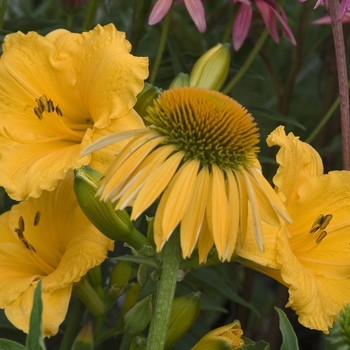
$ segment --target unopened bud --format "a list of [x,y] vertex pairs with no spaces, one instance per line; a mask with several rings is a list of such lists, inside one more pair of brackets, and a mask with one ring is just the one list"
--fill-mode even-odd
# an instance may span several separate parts
[[111,239],[124,241],[136,249],[141,249],[145,245],[149,245],[148,239],[135,229],[126,210],[119,210],[115,211],[110,201],[101,201],[96,196],[97,188],[102,175],[102,174],[87,166],[74,170],[75,175],[74,180],[74,190],[80,206],[84,213],[98,230],[99,229],[105,236]]
[[174,299],[170,316],[168,329],[166,337],[165,345],[164,349],[169,349],[173,347],[183,336],[186,332],[190,329],[197,318],[200,310],[200,294],[198,291],[197,293],[193,293],[183,296]]
[[221,45],[220,43],[215,46],[209,50],[198,59],[193,68],[190,74],[189,81],[189,86],[194,86],[219,91],[224,83],[227,77],[229,69],[230,61],[230,44]]
[[137,283],[127,290],[124,302],[121,309],[121,317],[123,318],[128,311],[135,305],[141,288],[141,285]]
[[71,350],[93,350],[94,346],[93,339],[93,335],[92,326],[90,321],[88,321],[78,334],[72,346]]
[[184,87],[188,87],[189,85],[189,75],[185,73],[179,73],[174,79],[169,86],[169,89],[174,88]]
[[110,287],[108,291],[108,295],[116,299],[117,298],[122,294],[123,294],[125,286],[127,285],[131,276],[132,270],[132,263],[127,261],[119,261],[114,267],[110,275]]
[[139,335],[148,325],[151,319],[152,314],[153,310],[152,301],[152,295],[149,296],[135,304],[134,307],[127,312],[124,317],[124,331],[129,334],[133,336]]
[[238,350],[245,344],[242,338],[243,332],[239,321],[236,320],[230,324],[220,327],[206,334],[191,350],[219,350],[223,349]]
[[142,117],[144,117],[146,113],[146,111],[149,106],[153,106],[154,100],[161,94],[162,90],[148,83],[145,83],[143,90],[139,93],[137,97],[137,101],[134,107],[135,111]]
[[148,341],[144,338],[139,336],[136,336],[132,341],[130,345],[129,350],[146,350],[147,342]]

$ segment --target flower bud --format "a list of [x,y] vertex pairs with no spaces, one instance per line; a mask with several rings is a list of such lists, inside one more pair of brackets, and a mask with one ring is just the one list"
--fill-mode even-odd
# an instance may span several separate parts
[[101,266],[99,265],[89,270],[86,276],[90,284],[95,291],[99,296],[102,299],[104,299],[104,292],[102,287],[102,283]]
[[193,86],[205,88],[213,90],[220,90],[226,79],[228,74],[230,62],[230,44],[221,45],[220,43],[215,46],[209,50],[198,59],[193,68],[190,74],[189,81],[189,86]]
[[127,285],[131,276],[132,270],[132,263],[127,261],[119,261],[114,267],[110,275],[110,287],[108,291],[108,295],[116,299],[117,298],[122,294],[123,294],[125,286]]
[[186,332],[190,329],[197,318],[200,310],[200,293],[198,292],[176,298],[173,302],[165,344],[164,349],[166,350],[172,348],[183,336]]
[[133,285],[126,293],[125,299],[121,309],[121,317],[123,318],[128,311],[135,305],[141,288],[141,285],[137,283]]
[[152,295],[149,296],[135,304],[134,307],[127,312],[124,317],[124,331],[129,334],[133,336],[139,335],[148,325],[151,319],[152,314],[153,310],[152,301]]
[[169,89],[173,88],[184,87],[188,87],[189,85],[189,75],[185,73],[179,73],[174,79],[169,86]]
[[146,114],[146,110],[148,106],[153,106],[153,101],[161,94],[162,90],[148,83],[145,83],[143,90],[139,93],[137,97],[137,101],[134,107],[135,111],[142,117]]
[[102,174],[87,166],[74,170],[75,175],[74,182],[74,190],[80,206],[84,213],[94,225],[97,228],[107,237],[114,240],[122,240],[124,241],[136,249],[140,249],[145,245],[149,245],[147,238],[137,231],[134,227],[127,212],[124,210],[115,211],[112,205],[109,201],[105,202],[99,200],[96,196],[97,188],[102,175]]
[[80,331],[77,336],[72,346],[71,350],[93,350],[94,346],[93,339],[93,335],[92,326],[90,321],[88,321]]
[[191,350],[219,350],[223,349],[238,350],[244,345],[244,341],[242,339],[243,332],[241,328],[240,323],[237,319],[235,321],[227,325],[218,328],[206,334]]

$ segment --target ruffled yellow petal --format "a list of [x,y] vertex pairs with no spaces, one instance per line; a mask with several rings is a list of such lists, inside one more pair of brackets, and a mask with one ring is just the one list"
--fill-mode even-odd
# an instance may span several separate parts
[[286,206],[287,206],[289,202],[297,198],[297,192],[299,187],[304,181],[313,176],[323,174],[323,168],[322,161],[318,153],[309,145],[301,141],[291,133],[287,135],[285,134],[283,126],[279,126],[267,137],[267,144],[270,146],[278,145],[280,149],[276,157],[279,167],[273,180],[276,186],[277,192]]
[[98,25],[91,31],[85,32],[78,36],[63,30],[56,30],[45,37],[58,47],[56,59],[66,59],[72,67],[76,73],[76,87],[80,92],[81,99],[85,107],[89,112],[96,127],[101,128],[108,126],[111,119],[122,117],[127,114],[136,102],[136,95],[143,89],[143,81],[148,77],[148,59],[144,57],[136,57],[130,54],[131,46],[125,37],[125,33],[117,31],[113,23],[105,26]]
[[133,205],[133,209],[131,215],[131,219],[134,220],[146,209],[155,201],[158,196],[162,193],[173,177],[180,163],[184,156],[184,152],[177,152],[172,155],[150,176],[147,181],[142,188],[137,196]]
[[190,257],[198,240],[198,239],[203,223],[207,199],[209,184],[209,175],[208,168],[203,167],[199,173],[196,179],[195,183],[195,187],[186,211],[181,222],[180,237],[182,252],[184,258]]
[[[67,313],[72,288],[72,284],[65,288],[57,290],[53,292],[42,292],[43,312],[42,316],[43,328],[43,333],[44,337],[55,335],[58,331],[59,326],[64,320]],[[15,299],[5,310],[5,313],[7,317],[16,328],[20,329],[26,333],[29,331],[29,326],[30,314],[32,309],[34,290],[36,283],[28,288],[20,297]]]
[[200,162],[196,160],[185,162],[176,173],[162,196],[155,216],[154,227],[154,237],[157,248],[159,252],[173,231],[175,229],[182,219],[186,210],[190,210],[189,205],[195,186],[198,171],[200,164]]
[[207,217],[209,229],[211,231],[218,254],[220,259],[223,260],[227,259],[227,247],[229,215],[228,201],[226,193],[226,187],[224,174],[217,165],[212,165],[212,171],[210,175],[210,182],[208,194],[207,209]]

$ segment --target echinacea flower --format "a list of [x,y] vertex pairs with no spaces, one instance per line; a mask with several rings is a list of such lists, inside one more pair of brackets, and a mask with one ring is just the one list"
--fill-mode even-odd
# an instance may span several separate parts
[[176,227],[181,223],[180,234],[183,258],[189,257],[197,245],[201,262],[205,261],[208,253],[214,243],[221,260],[229,260],[233,252],[238,232],[244,236],[247,222],[248,198],[255,226],[256,242],[263,251],[260,218],[274,225],[280,225],[280,216],[289,221],[288,214],[271,187],[261,174],[257,157],[259,134],[252,117],[238,102],[219,92],[193,87],[173,88],[162,93],[148,110],[145,120],[149,127],[139,130],[108,136],[87,148],[85,154],[100,148],[109,143],[127,137],[135,136],[118,155],[115,160],[107,170],[97,193],[102,200],[117,201],[116,210],[132,206],[131,220],[136,219],[161,195],[154,222],[154,235],[157,251],[160,251]]
[[350,236],[350,171],[332,171],[327,174],[323,174],[322,160],[316,151],[309,145],[301,141],[291,133],[286,135],[283,127],[279,127],[270,134],[267,140],[269,146],[278,145],[280,149],[276,157],[279,167],[274,178],[276,190],[294,221],[292,225],[284,225],[280,228],[274,227],[266,223],[262,223],[265,246],[264,255],[255,247],[252,227],[248,231],[247,236],[242,246],[237,242],[235,253],[244,259],[245,264],[274,278],[289,288],[289,301],[287,305],[294,309],[299,316],[299,322],[308,328],[320,330],[327,333],[335,318],[346,304],[350,302],[350,256],[349,252]]
[[235,321],[227,325],[218,328],[211,331],[204,336],[195,346],[190,349],[193,350],[218,350],[222,349],[239,350],[245,344],[242,338],[243,334],[240,323],[237,319]]
[[101,234],[89,221],[81,210],[72,190],[73,182],[73,176],[71,171],[59,185],[55,191],[45,192],[37,199],[32,198],[13,206],[11,211],[5,213],[0,216],[1,233],[0,238],[0,308],[5,309],[6,317],[19,329],[28,332],[30,315],[33,301],[33,293],[38,281],[42,279],[43,323],[44,337],[56,334],[59,326],[65,318],[74,282],[78,282],[90,269],[102,263],[107,255],[107,250],[113,249],[113,242]]
[[[338,20],[341,21],[342,21],[348,10],[350,10],[350,0],[342,0],[339,7]],[[317,0],[316,4],[314,8],[316,8],[321,5],[327,5],[327,1],[329,0]],[[307,0],[298,0],[301,2],[305,2]]]
[[[202,0],[183,0],[188,11],[198,30],[202,33],[206,31],[206,27],[205,12],[202,2]],[[172,6],[173,0],[157,0],[153,8],[149,17],[149,22],[148,20],[149,25],[153,25],[161,21],[168,12]]]
[[276,43],[279,43],[279,39],[277,27],[276,18],[280,22],[283,28],[283,32],[293,45],[297,45],[291,30],[287,23],[287,16],[281,7],[273,0],[230,0],[235,4],[240,2],[241,3],[235,19],[232,31],[232,36],[234,48],[236,51],[240,49],[248,34],[251,23],[253,11],[252,4],[254,3],[258,9],[269,32],[271,36]]
[[56,30],[43,37],[34,32],[30,32],[26,35],[20,32],[6,36],[0,61],[0,183],[13,199],[20,200],[29,197],[39,197],[42,190],[53,190],[69,170],[84,165],[89,164],[99,171],[103,171],[121,145],[117,145],[117,149],[104,150],[95,156],[80,158],[81,151],[91,142],[108,133],[142,127],[143,122],[133,109],[137,94],[143,89],[143,81],[148,75],[148,58],[133,57],[130,53],[131,45],[126,41],[124,32],[118,32],[112,24],[103,27],[98,25],[95,29],[81,34],[71,33],[62,29]]

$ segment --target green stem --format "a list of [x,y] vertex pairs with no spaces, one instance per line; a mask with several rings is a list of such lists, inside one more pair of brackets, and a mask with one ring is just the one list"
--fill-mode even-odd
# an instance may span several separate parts
[[93,27],[96,16],[96,15],[100,1],[101,0],[90,0],[87,11],[84,21],[83,26],[83,31],[85,31],[89,30]]
[[228,94],[242,77],[246,72],[256,57],[268,36],[268,30],[264,29],[250,54],[238,72],[229,83],[222,91],[224,94]]
[[342,143],[343,169],[350,170],[350,129],[349,106],[348,83],[346,60],[345,48],[343,30],[341,21],[338,21],[339,4],[339,0],[329,0],[329,11],[332,23],[333,36],[335,49],[337,67],[339,88],[340,106],[341,129]]
[[70,349],[80,329],[81,320],[84,314],[85,310],[86,309],[84,304],[77,298],[75,301],[75,303],[71,313],[62,341],[60,345],[59,350],[63,350]]
[[166,43],[167,36],[169,28],[171,15],[171,9],[170,9],[165,17],[165,19],[163,25],[162,32],[155,61],[150,75],[149,83],[153,85],[155,81],[157,74],[161,61]]
[[180,253],[181,255],[178,230],[175,230],[162,249],[160,258],[162,263],[160,273],[160,279],[158,283],[157,288],[154,312],[151,321],[147,343],[147,350],[163,350],[166,338],[167,329],[172,306],[172,303],[175,291],[177,281],[177,277],[180,261]]
[[[340,98],[338,97],[333,103],[329,109],[320,122],[313,131],[308,137],[305,141],[307,143],[311,143],[315,138],[328,121],[338,107],[340,102]],[[349,86],[350,84],[350,79],[348,82]]]
[[229,39],[232,34],[232,29],[234,21],[234,20],[236,16],[237,11],[233,10],[231,16],[227,25],[223,36],[221,41],[223,44],[229,41]]
[[3,27],[5,13],[7,4],[7,0],[2,0],[0,10],[0,29],[4,28]]

